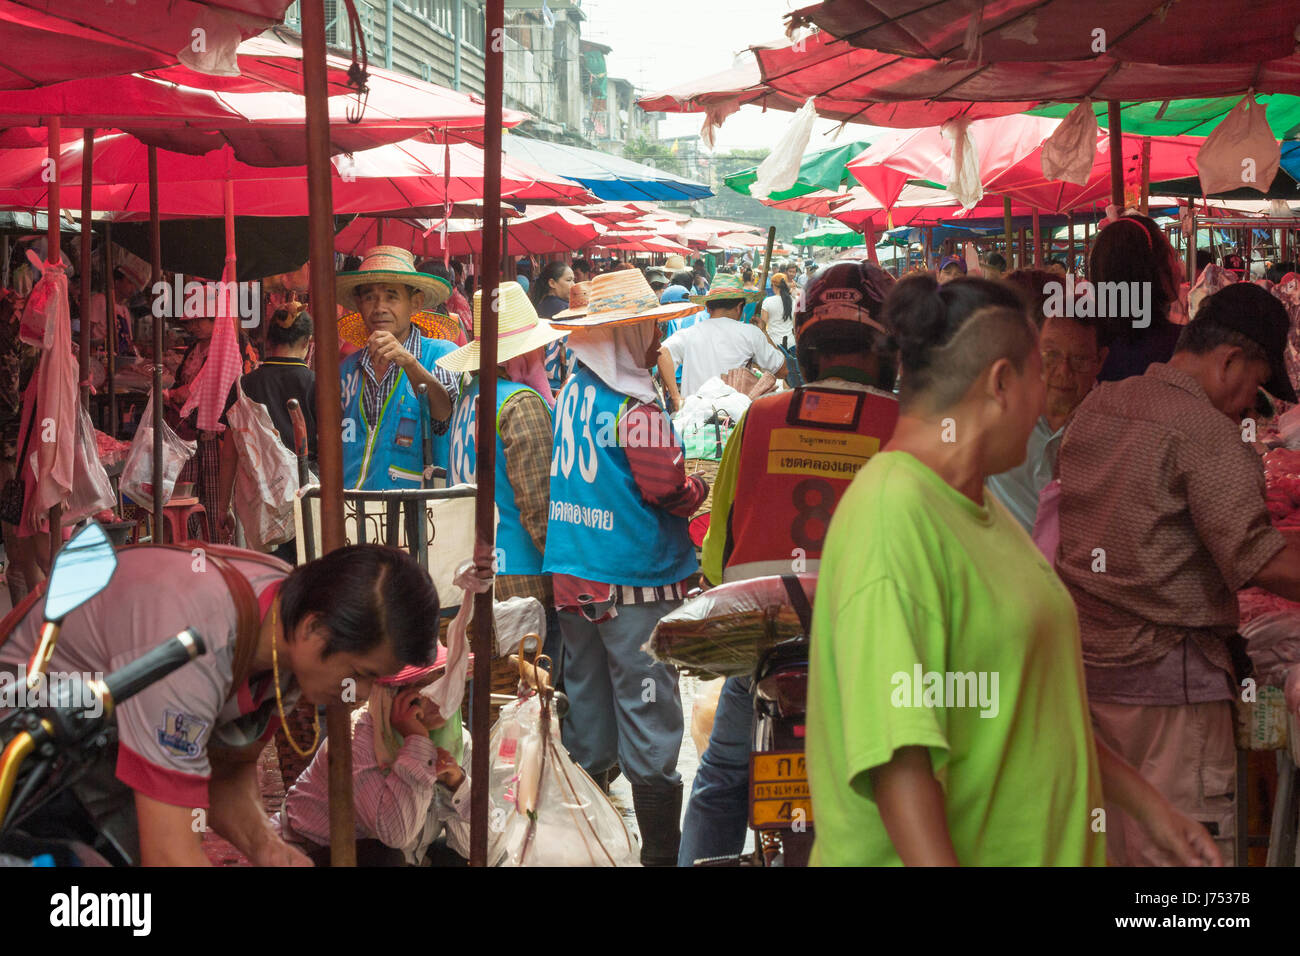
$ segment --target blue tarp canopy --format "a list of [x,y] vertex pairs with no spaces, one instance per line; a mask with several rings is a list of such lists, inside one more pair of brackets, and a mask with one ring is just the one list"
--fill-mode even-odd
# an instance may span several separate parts
[[509,156],[529,162],[553,174],[578,182],[603,201],[686,201],[714,196],[710,187],[656,168],[597,151],[525,138],[517,135],[506,135],[502,137],[504,151]]

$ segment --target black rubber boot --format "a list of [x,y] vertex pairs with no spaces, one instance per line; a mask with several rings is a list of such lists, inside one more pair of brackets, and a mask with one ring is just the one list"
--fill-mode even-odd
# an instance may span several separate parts
[[664,785],[651,786],[632,784],[632,790],[634,809],[641,837],[641,864],[648,867],[676,867],[681,834],[680,825],[683,796],[683,784],[679,783],[674,786]]

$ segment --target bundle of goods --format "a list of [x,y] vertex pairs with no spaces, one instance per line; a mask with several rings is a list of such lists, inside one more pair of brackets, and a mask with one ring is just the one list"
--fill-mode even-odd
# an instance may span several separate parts
[[673,422],[680,435],[687,459],[719,460],[731,431],[751,404],[749,397],[723,382],[719,376],[706,381],[696,393],[685,398],[681,407],[673,416]]
[[721,379],[723,383],[752,400],[777,389],[777,379],[768,371],[757,372],[748,368],[737,368],[722,374]]
[[[1285,534],[1300,533],[1300,452],[1280,447],[1269,452],[1263,458],[1266,482],[1266,502],[1272,525]],[[1258,588],[1249,588],[1239,592],[1239,616],[1242,625],[1265,613],[1284,611],[1300,614],[1300,605]],[[1297,616],[1297,630],[1300,631],[1300,616]]]
[[658,660],[674,664],[687,673],[706,678],[749,675],[766,652],[778,643],[803,637],[806,632],[794,602],[798,600],[810,607],[816,588],[817,574],[767,576],[723,584],[687,601],[659,621],[643,649]]
[[124,461],[130,449],[130,443],[115,439],[96,429],[94,433],[99,460],[107,469]]

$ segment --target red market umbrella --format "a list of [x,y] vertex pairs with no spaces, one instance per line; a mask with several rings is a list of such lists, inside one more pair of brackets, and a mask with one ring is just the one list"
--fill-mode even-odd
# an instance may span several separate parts
[[127,6],[95,0],[61,0],[57,3],[0,0],[0,88],[6,90],[30,89],[73,78],[102,77],[172,66],[196,43],[195,29],[213,51],[227,40],[247,39],[280,22],[291,0],[134,0]]
[[[582,248],[602,233],[605,227],[567,208],[529,209],[523,216],[511,219],[507,227],[510,254],[537,255],[573,251]],[[385,220],[383,243],[400,245],[423,255],[450,255],[460,257],[481,255],[483,223],[472,219],[454,218],[447,222],[447,236],[444,244],[441,228],[442,220],[420,219]],[[356,254],[379,242],[374,219],[359,217],[338,233],[335,249],[346,254]]]
[[1300,25],[1300,7],[1292,0],[1254,0],[1244,9],[1216,0],[1091,0],[1084,6],[1073,0],[1004,0],[976,4],[966,0],[836,0],[799,9],[788,16],[793,26],[809,23],[858,47],[911,57],[937,59],[971,59],[986,63],[1008,61],[1067,62],[1096,58],[1099,44],[1113,60],[1163,64],[1205,64],[1227,62],[1257,62],[1289,56],[1295,49],[1296,30]]
[[630,231],[626,232],[610,231],[592,242],[591,245],[600,249],[691,256],[694,251],[691,247],[667,238],[649,233],[640,234]]

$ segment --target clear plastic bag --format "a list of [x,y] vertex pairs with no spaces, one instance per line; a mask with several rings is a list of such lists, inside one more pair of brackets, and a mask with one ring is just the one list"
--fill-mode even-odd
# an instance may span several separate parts
[[[153,511],[153,396],[151,395],[145,406],[121,475],[120,488],[134,503],[148,511]],[[197,443],[181,439],[167,423],[162,421],[163,437],[162,498],[164,502],[169,501],[180,471],[197,450]]]
[[73,482],[69,499],[64,510],[63,523],[70,524],[114,506],[116,500],[111,483],[98,455],[98,446],[93,425],[86,409],[78,402],[78,437],[74,461]]
[[750,185],[750,195],[759,199],[764,199],[774,192],[790,189],[795,183],[817,116],[811,96],[797,112],[768,155],[758,167],[755,182]]
[[505,705],[491,735],[489,863],[500,866],[639,866],[640,846],[617,810],[593,780],[570,759],[561,742],[558,720],[537,694]]
[[236,401],[226,416],[238,456],[233,499],[234,509],[250,549],[267,552],[294,537],[294,498],[298,488],[297,459],[283,444],[265,406],[251,399],[240,390]]
[[1041,165],[1046,178],[1085,186],[1090,178],[1096,160],[1099,126],[1090,100],[1084,100],[1075,107],[1043,143],[1041,157]]
[[1208,136],[1197,155],[1196,164],[1203,192],[1210,194],[1248,187],[1264,193],[1269,189],[1278,170],[1281,158],[1279,144],[1267,122],[1265,106],[1257,103],[1252,95],[1247,95],[1230,111]]

